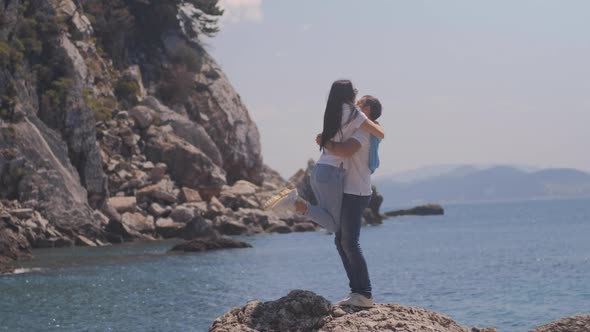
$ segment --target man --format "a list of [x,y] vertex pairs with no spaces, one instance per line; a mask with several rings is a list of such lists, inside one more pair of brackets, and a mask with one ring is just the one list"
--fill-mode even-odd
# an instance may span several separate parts
[[[336,231],[335,243],[347,274],[351,291],[348,297],[337,303],[341,305],[350,305],[364,307],[369,307],[373,306],[372,290],[366,262],[359,244],[360,233],[363,211],[368,207],[372,192],[371,183],[371,169],[369,165],[369,159],[371,146],[369,133],[359,128],[353,134],[347,141],[339,143],[330,141],[325,147],[333,153],[347,158],[348,166],[344,178],[344,191],[342,205],[340,230]],[[356,104],[363,113],[370,114],[381,113],[381,104],[377,98],[370,96],[364,96]]]

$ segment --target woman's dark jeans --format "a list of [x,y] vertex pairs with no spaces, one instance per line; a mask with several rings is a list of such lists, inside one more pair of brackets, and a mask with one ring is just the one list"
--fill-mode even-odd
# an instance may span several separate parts
[[349,285],[352,293],[356,293],[371,297],[371,286],[366,262],[362,253],[359,242],[360,233],[363,211],[368,207],[371,196],[361,196],[348,194],[344,194],[342,202],[341,219],[340,230],[336,232],[335,241],[336,246],[341,258],[349,280]]

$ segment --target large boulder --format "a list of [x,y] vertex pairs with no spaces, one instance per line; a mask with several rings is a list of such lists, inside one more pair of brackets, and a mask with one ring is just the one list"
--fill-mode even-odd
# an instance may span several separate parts
[[21,227],[18,226],[12,216],[0,210],[0,265],[24,257],[30,257],[31,253],[31,248],[29,242],[21,231]]
[[[173,130],[176,135],[200,150],[210,158],[213,163],[220,167],[223,167],[223,161],[220,150],[202,125],[197,122],[193,122],[187,117],[177,113],[161,103],[154,97],[148,96],[142,103],[142,105],[136,107],[146,112],[146,108],[153,111],[148,114],[152,114],[158,117],[160,125],[169,125]],[[132,113],[133,117],[137,112],[136,111]]]
[[434,332],[498,332],[493,328],[469,328],[458,324],[450,318],[442,314],[416,307],[412,307],[395,304],[378,304],[371,308],[365,308],[333,306],[328,300],[309,291],[295,290],[278,300],[269,302],[251,301],[243,307],[233,308],[221,317],[216,319],[210,328],[210,332],[267,331],[318,331],[329,332],[352,331],[394,331],[417,332],[429,331]]
[[257,126],[251,118],[247,109],[219,66],[205,50],[201,49],[203,65],[200,72],[195,78],[198,88],[195,94],[195,105],[188,111],[194,118],[198,118],[209,135],[218,147],[223,159],[223,167],[227,174],[227,179],[230,184],[242,178],[258,185],[262,184],[264,166],[262,160],[260,138]]
[[4,160],[5,167],[0,167],[0,197],[15,199],[21,202],[35,202],[35,208],[48,220],[51,225],[63,230],[67,230],[71,233],[79,233],[90,238],[98,238],[102,237],[101,221],[97,218],[89,204],[86,190],[82,185],[78,173],[71,163],[68,154],[71,150],[63,143],[54,131],[48,128],[37,117],[27,117],[21,122],[13,124],[0,124],[0,159]]
[[147,143],[145,149],[146,157],[153,162],[164,162],[168,167],[168,171],[172,178],[180,185],[197,190],[202,193],[202,196],[210,196],[219,192],[226,183],[225,176],[225,172],[219,166],[215,165],[209,157],[197,148],[169,131],[155,129],[152,125],[147,133]]

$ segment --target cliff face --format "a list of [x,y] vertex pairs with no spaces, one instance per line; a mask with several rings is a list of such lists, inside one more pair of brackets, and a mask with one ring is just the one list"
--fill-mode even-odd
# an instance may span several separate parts
[[[107,240],[116,242],[136,238],[155,238],[163,236],[158,230],[183,227],[198,216],[203,226],[216,227],[215,217],[229,214],[226,200],[242,200],[240,207],[259,208],[259,201],[243,193],[235,194],[230,186],[241,180],[253,186],[252,195],[274,189],[285,182],[263,164],[258,131],[248,112],[221,69],[196,39],[200,31],[191,14],[197,10],[191,5],[177,6],[175,1],[69,0],[0,0],[0,244],[4,245],[0,256],[15,258],[29,248],[78,244],[99,245]],[[191,213],[184,219],[172,214],[183,204]],[[260,218],[278,223],[279,217],[266,215]],[[240,221],[241,215],[224,223]]]

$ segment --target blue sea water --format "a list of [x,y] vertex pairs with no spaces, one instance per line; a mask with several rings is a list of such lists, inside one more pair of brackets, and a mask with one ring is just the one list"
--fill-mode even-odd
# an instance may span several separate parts
[[[273,300],[285,295],[292,289],[308,289],[335,302],[348,293],[347,280],[333,242],[333,236],[321,232],[278,235],[264,235],[242,238],[252,244],[253,248],[190,254],[171,254],[167,252],[173,242],[144,243],[97,248],[59,249],[35,252],[36,259],[22,264],[27,268],[41,268],[37,272],[0,277],[0,331],[206,331],[214,319],[234,306],[241,306],[251,299]],[[495,326],[501,331],[528,331],[534,327],[565,316],[590,312],[590,200],[570,200],[447,206],[445,216],[427,217],[404,217],[387,220],[380,226],[362,228],[361,242],[368,264],[376,301],[425,307],[448,315],[462,325]]]

